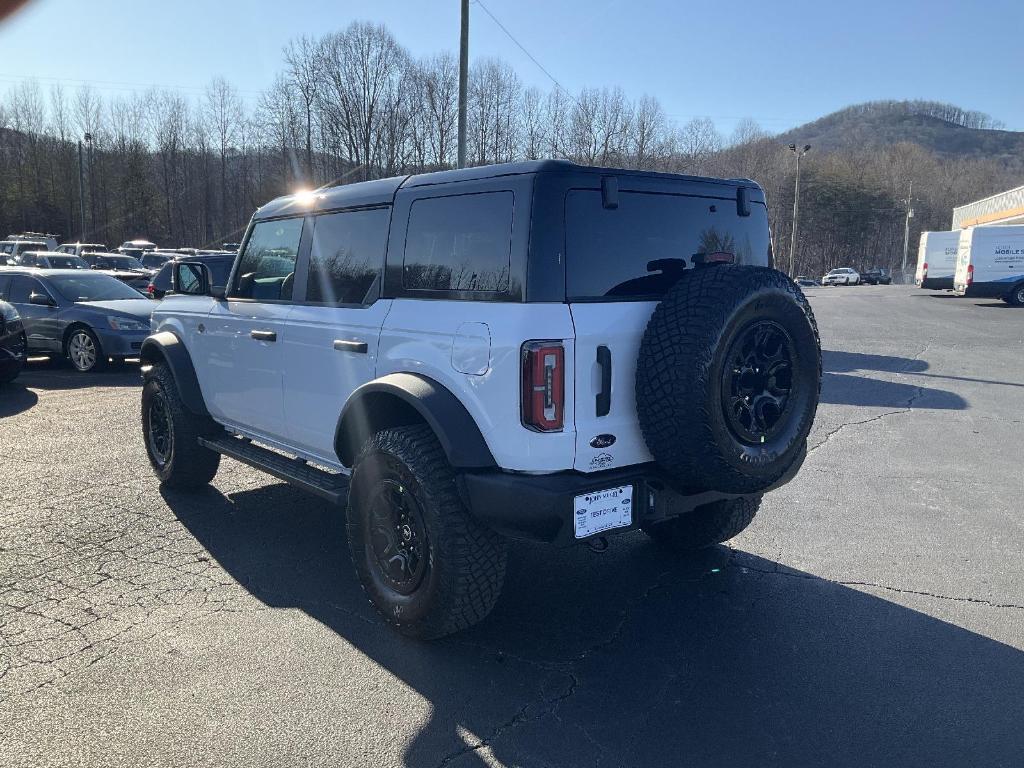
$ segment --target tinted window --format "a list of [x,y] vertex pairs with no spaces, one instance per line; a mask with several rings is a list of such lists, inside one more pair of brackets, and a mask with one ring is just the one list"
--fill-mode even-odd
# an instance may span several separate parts
[[367,210],[343,212],[318,216],[314,220],[307,293],[307,301],[335,304],[365,304],[368,291],[382,268],[390,218],[390,209],[380,208]]
[[290,299],[293,285],[295,263],[300,241],[303,223],[302,217],[289,219],[260,222],[253,227],[236,275],[236,285],[232,296],[259,300],[275,300]]
[[412,205],[406,239],[403,279],[404,288],[411,289],[500,292],[508,289],[514,195],[509,191],[415,200]]
[[13,303],[29,303],[31,293],[35,292],[49,295],[48,293],[40,283],[36,279],[25,276],[14,275],[12,281],[10,288],[10,298],[7,300]]
[[11,276],[0,275],[0,300],[10,301],[10,290]]
[[157,274],[153,278],[151,282],[157,289],[165,292],[171,289],[171,272],[174,262],[169,262],[163,266]]
[[715,253],[732,253],[735,263],[765,265],[769,263],[770,238],[766,207],[759,204],[751,204],[751,216],[737,216],[735,201],[662,194],[626,192],[620,194],[618,208],[603,208],[600,190],[572,190],[566,196],[566,283],[569,300],[657,299],[664,295],[686,269],[693,267],[695,259]]

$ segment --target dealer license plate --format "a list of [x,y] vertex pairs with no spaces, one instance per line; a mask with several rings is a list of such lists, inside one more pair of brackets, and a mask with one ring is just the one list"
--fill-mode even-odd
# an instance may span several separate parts
[[579,539],[607,530],[629,526],[632,522],[633,486],[628,485],[575,496],[574,503],[575,537]]

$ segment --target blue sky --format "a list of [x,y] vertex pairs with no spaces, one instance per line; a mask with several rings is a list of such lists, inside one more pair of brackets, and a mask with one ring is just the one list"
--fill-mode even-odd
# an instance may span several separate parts
[[[768,130],[780,131],[852,103],[879,98],[921,98],[948,101],[992,114],[1014,130],[1024,130],[1024,4],[1021,0],[802,2],[782,0],[752,2],[573,0],[484,0],[487,7],[567,89],[619,84],[632,96],[657,95],[668,114],[681,123],[694,116],[709,116],[727,134],[741,118],[752,117]],[[295,0],[267,2],[260,0],[31,0],[26,7],[0,24],[0,90],[30,75],[45,85],[59,79],[72,88],[85,81],[104,93],[121,93],[150,84],[178,87],[187,95],[199,95],[212,76],[224,75],[252,100],[281,66],[281,47],[292,37],[342,28],[355,18],[383,22],[414,55],[458,48],[458,0]],[[471,5],[471,56],[499,56],[513,65],[526,83],[550,88],[551,83],[477,5]]]

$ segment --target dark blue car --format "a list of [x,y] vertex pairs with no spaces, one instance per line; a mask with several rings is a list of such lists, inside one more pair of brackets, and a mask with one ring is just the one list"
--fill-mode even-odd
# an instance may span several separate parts
[[18,310],[25,330],[29,351],[64,355],[79,372],[94,371],[106,365],[110,359],[138,356],[142,342],[149,333],[149,321],[153,305],[147,298],[114,277],[83,270],[55,270],[0,268],[0,300],[6,300]]

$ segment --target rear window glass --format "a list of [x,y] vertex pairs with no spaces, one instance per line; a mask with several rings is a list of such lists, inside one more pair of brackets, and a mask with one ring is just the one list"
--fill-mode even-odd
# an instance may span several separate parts
[[568,300],[658,300],[673,286],[684,270],[694,267],[695,259],[717,253],[732,253],[735,263],[765,265],[769,263],[770,239],[766,208],[760,204],[751,204],[751,216],[739,217],[734,199],[712,199],[679,195],[629,192],[620,193],[617,209],[603,208],[600,190],[571,190],[566,196],[566,285]]
[[407,232],[402,284],[408,289],[452,291],[502,292],[508,290],[514,194],[510,191],[483,193],[415,200],[412,204]]
[[378,208],[322,215],[315,217],[306,297],[309,302],[336,304],[363,304],[370,288],[383,266],[390,219],[390,209]]

